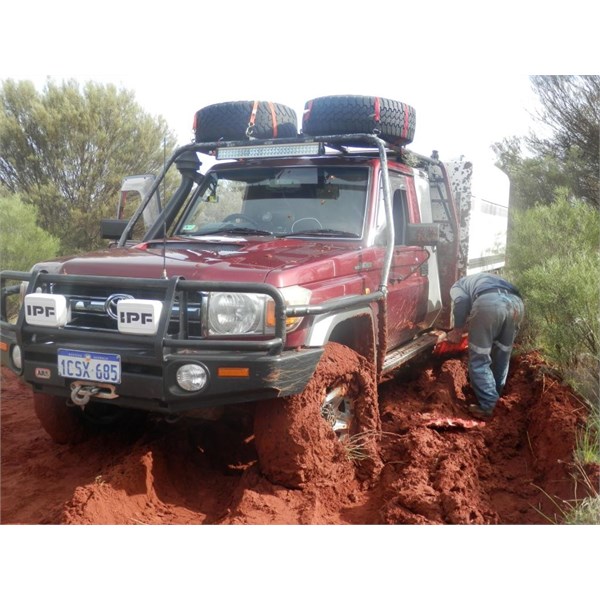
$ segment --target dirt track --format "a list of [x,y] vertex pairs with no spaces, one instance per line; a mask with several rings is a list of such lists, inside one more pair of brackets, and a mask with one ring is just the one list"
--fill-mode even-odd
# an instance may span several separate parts
[[259,469],[250,425],[215,424],[198,430],[181,421],[174,425],[148,421],[127,430],[117,430],[74,446],[56,446],[42,429],[34,415],[30,393],[9,371],[2,369],[1,424],[1,523],[6,524],[193,524],[532,524],[560,520],[559,506],[586,493],[584,486],[575,483],[572,459],[577,430],[584,420],[584,409],[569,390],[553,379],[534,354],[514,359],[505,394],[491,423],[470,420],[463,407],[470,398],[464,357],[432,361],[417,379],[399,376],[380,385],[380,411],[383,432],[377,441],[383,467],[375,477],[361,481],[350,462],[335,466],[328,477],[293,490],[272,484]]

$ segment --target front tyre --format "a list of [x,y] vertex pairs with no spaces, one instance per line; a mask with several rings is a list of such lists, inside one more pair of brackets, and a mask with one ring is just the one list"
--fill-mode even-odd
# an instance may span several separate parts
[[302,393],[283,399],[274,399],[258,403],[255,415],[255,442],[261,469],[264,475],[274,483],[288,487],[297,488],[308,482],[334,480],[345,470],[352,469],[347,445],[355,438],[361,439],[361,459],[356,466],[357,475],[362,478],[372,476],[380,469],[381,463],[377,450],[376,436],[380,429],[374,368],[366,359],[348,347],[335,343],[328,343],[313,376]]

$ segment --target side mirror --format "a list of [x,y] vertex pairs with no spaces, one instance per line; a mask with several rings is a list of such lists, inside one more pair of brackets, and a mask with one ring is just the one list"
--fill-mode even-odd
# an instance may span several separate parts
[[121,236],[125,229],[129,221],[128,219],[101,219],[101,235],[103,239],[119,240]]
[[439,224],[425,223],[421,223],[417,224],[407,224],[405,237],[406,241],[406,245],[419,246],[434,246],[438,244],[440,240],[440,228]]

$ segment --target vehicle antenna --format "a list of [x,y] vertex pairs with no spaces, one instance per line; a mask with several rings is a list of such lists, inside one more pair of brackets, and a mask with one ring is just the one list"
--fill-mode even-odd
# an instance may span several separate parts
[[[167,237],[166,218],[163,222],[163,278],[168,280],[166,265],[166,235]],[[163,139],[163,202],[167,201],[166,200],[166,172],[165,168],[166,162],[166,135]]]

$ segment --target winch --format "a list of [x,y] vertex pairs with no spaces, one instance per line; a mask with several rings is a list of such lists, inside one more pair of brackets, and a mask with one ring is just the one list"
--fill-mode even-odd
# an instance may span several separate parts
[[70,384],[71,392],[71,401],[76,405],[84,409],[92,397],[103,399],[113,399],[119,397],[115,392],[115,386],[110,384],[103,384],[87,383],[83,381],[75,381]]

